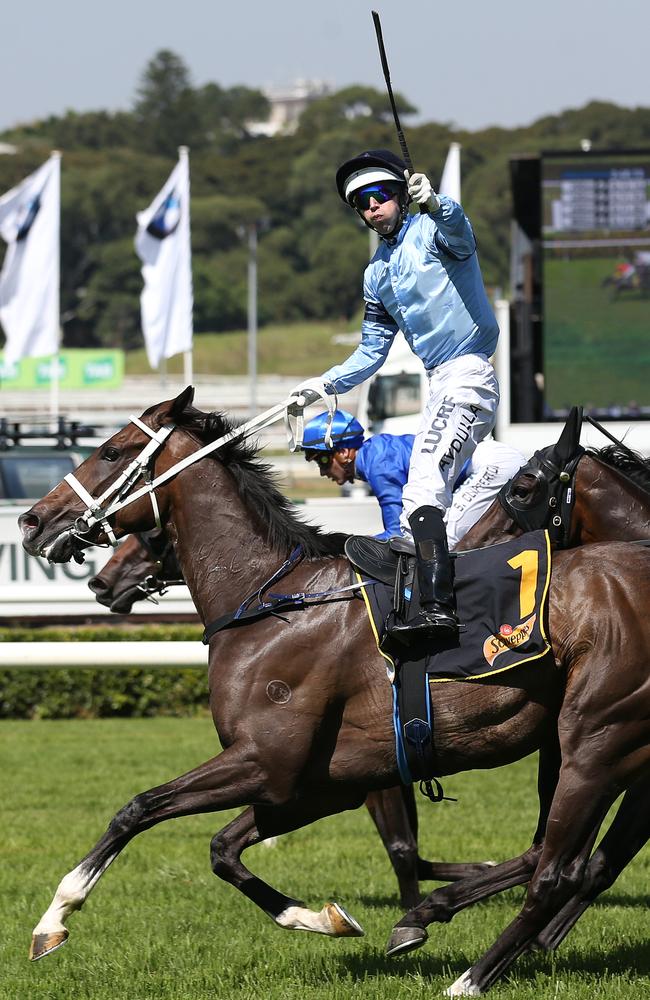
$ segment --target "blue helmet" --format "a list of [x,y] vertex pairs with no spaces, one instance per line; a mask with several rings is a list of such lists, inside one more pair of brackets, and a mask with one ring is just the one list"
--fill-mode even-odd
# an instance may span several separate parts
[[327,451],[335,450],[341,447],[359,448],[363,444],[364,438],[364,428],[352,414],[346,411],[337,409],[334,414],[331,429],[331,436],[333,444],[333,449],[325,445],[325,436],[327,427],[328,411],[323,412],[305,424],[302,446],[304,450]]

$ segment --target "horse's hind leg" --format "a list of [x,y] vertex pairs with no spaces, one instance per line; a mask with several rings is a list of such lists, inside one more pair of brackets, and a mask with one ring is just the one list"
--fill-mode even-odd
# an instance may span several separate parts
[[418,830],[417,811],[413,786],[402,786],[368,793],[365,803],[387,852],[398,881],[401,906],[410,909],[416,906],[421,897],[418,880],[451,881],[463,879],[492,869],[489,863],[450,863],[429,861],[420,857],[418,852],[417,835]]
[[106,832],[84,859],[62,879],[51,903],[34,930],[30,954],[33,960],[43,957],[63,944],[69,935],[65,923],[70,914],[81,907],[102,875],[131,839],[139,833],[166,819],[246,805],[252,799],[263,797],[264,774],[232,748],[172,781],[139,794],[114,816]]
[[584,912],[599,894],[610,888],[623,870],[647,842],[650,837],[650,778],[646,778],[627,791],[607,832],[589,860],[580,891],[572,897],[537,937],[536,945],[546,950],[556,949]]
[[211,843],[211,857],[213,872],[240,891],[265,912],[280,926],[286,929],[310,931],[336,937],[363,936],[363,930],[356,920],[337,903],[329,902],[319,911],[311,910],[301,901],[282,894],[249,871],[240,860],[243,851],[265,839],[297,829],[325,816],[350,808],[356,808],[360,803],[360,794],[330,793],[311,798],[295,800],[287,805],[250,807],[214,836]]
[[409,911],[394,927],[387,945],[387,955],[397,956],[422,946],[428,938],[425,928],[432,922],[446,923],[464,909],[495,894],[525,883],[531,878],[541,855],[548,814],[556,787],[561,756],[555,726],[540,749],[538,769],[538,793],[540,809],[537,826],[531,847],[521,855],[496,865],[483,864],[467,865],[468,874],[455,883],[437,889]]
[[398,787],[370,792],[366,798],[365,804],[387,852],[398,882],[401,905],[408,909],[415,906],[420,898],[418,879],[418,867],[417,826],[413,827],[413,819],[405,793],[410,792],[413,798],[412,787]]

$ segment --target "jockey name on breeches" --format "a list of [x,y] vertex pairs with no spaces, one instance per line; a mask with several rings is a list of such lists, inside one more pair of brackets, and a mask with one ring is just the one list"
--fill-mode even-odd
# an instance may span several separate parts
[[490,433],[494,426],[499,398],[498,384],[493,367],[486,358],[478,355],[465,355],[443,363],[428,373],[429,396],[414,443],[407,482],[403,491],[402,529],[410,535],[408,518],[418,507],[428,505],[436,507],[444,513],[452,503],[452,489],[466,460],[470,457],[478,443]]

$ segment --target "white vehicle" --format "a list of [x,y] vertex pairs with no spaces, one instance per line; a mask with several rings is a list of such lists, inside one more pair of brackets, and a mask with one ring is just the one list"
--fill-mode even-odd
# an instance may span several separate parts
[[428,387],[425,370],[421,362],[411,350],[402,334],[398,332],[395,337],[387,359],[377,374],[360,386],[357,410],[357,417],[362,425],[372,434],[385,433],[400,434],[415,433],[428,393]]

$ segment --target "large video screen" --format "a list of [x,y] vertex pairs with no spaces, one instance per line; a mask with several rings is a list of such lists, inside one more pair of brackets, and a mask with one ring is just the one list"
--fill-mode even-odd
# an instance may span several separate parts
[[588,152],[578,156],[556,155],[542,157],[542,215],[544,400],[547,418],[559,417],[573,404],[583,404],[592,414],[605,419],[650,418],[650,153],[601,154]]

